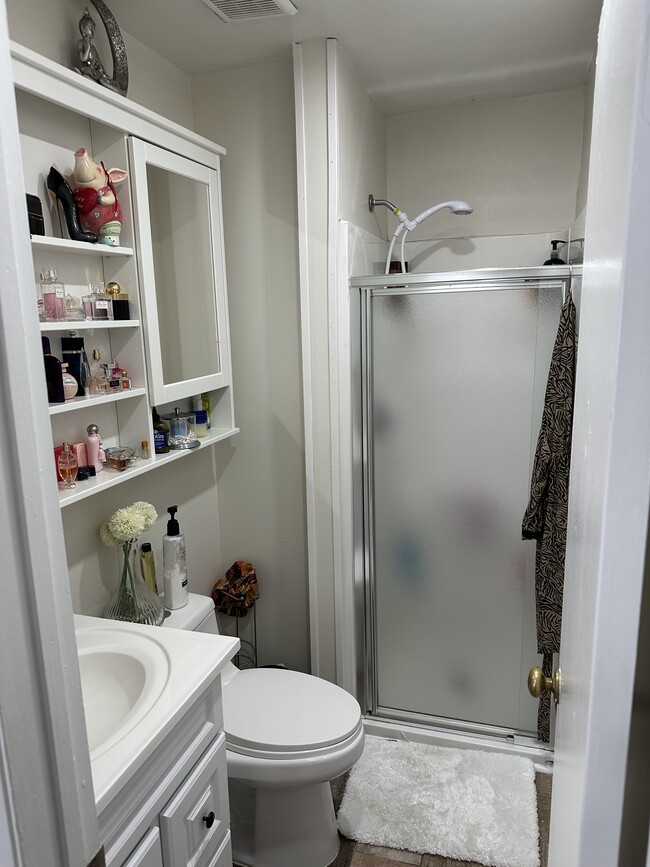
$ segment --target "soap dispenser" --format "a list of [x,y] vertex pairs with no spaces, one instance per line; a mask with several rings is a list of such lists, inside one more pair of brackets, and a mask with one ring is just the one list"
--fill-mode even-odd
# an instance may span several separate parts
[[553,265],[564,265],[567,263],[565,261],[559,258],[558,245],[565,245],[567,242],[561,239],[553,240],[552,239],[551,244],[552,248],[550,256],[551,257],[544,262],[544,266]]
[[177,506],[172,506],[167,509],[170,516],[167,526],[167,532],[163,539],[164,600],[166,608],[172,610],[184,607],[188,602],[188,580],[187,576],[185,542],[184,536],[180,532],[179,524],[176,518]]

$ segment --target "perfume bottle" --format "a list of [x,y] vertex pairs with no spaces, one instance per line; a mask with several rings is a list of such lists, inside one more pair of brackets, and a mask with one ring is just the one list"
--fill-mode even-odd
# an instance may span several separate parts
[[113,320],[112,296],[104,290],[104,285],[100,282],[93,284],[89,284],[90,293],[82,297],[82,305],[85,318],[100,321],[104,321]]
[[108,393],[108,382],[105,371],[105,368],[101,361],[101,355],[100,351],[95,349],[92,354],[93,360],[90,366],[90,395],[99,395]]
[[76,396],[78,391],[79,385],[76,379],[68,370],[68,363],[61,363],[63,385],[65,400],[70,400]]
[[56,357],[52,355],[49,337],[41,336],[44,359],[44,363],[47,387],[48,403],[63,403],[65,400],[65,396],[62,375],[62,366],[60,361]]
[[117,392],[121,391],[121,369],[116,359],[113,361],[109,368],[108,387],[109,392]]
[[58,471],[63,481],[63,489],[69,489],[76,487],[76,478],[78,463],[76,455],[70,450],[70,446],[68,442],[63,442],[63,451],[59,454],[57,462]]
[[66,319],[65,293],[63,285],[58,279],[57,274],[55,269],[51,268],[41,273],[40,277],[41,293],[45,318],[48,321],[62,321]]

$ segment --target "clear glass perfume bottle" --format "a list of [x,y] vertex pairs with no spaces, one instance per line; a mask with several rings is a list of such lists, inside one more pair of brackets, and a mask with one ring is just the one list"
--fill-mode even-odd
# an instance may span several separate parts
[[92,354],[93,360],[90,366],[90,395],[99,395],[108,393],[109,390],[108,381],[105,371],[105,367],[101,360],[101,355],[100,351],[95,349]]
[[70,446],[68,442],[63,442],[63,449],[58,458],[57,463],[58,471],[63,481],[63,489],[70,489],[76,487],[76,478],[78,463],[76,455],[70,450]]
[[45,318],[48,321],[61,321],[66,319],[65,291],[63,285],[59,280],[55,269],[50,268],[40,274],[41,293]]

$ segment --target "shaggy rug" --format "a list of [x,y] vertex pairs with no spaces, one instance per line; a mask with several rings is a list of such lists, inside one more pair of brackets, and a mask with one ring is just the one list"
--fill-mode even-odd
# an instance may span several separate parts
[[534,763],[527,759],[484,751],[452,749],[367,736],[364,754],[351,771],[338,815],[338,828],[344,836],[363,843],[475,862],[492,867],[540,867]]

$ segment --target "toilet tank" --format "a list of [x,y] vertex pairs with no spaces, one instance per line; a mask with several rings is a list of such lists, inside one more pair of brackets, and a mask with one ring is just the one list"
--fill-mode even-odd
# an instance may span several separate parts
[[[179,609],[172,610],[162,623],[164,627],[181,629],[219,635],[219,631],[215,611],[214,603],[211,597],[197,594],[189,593],[187,605]],[[221,674],[222,684],[224,689],[239,672],[232,662],[226,662]]]
[[189,593],[187,605],[171,611],[164,621],[163,626],[167,627],[218,635],[219,631],[215,614],[214,602],[211,597]]

